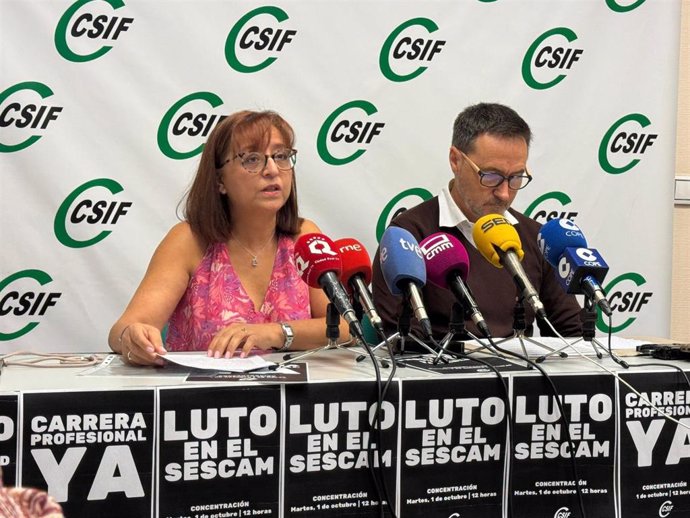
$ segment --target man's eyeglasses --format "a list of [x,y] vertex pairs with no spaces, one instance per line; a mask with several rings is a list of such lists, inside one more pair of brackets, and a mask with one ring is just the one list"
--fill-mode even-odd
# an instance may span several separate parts
[[465,153],[461,152],[462,156],[467,160],[470,165],[479,176],[481,185],[492,188],[500,186],[504,181],[508,181],[508,187],[512,190],[519,190],[527,186],[533,179],[525,167],[524,174],[516,174],[507,176],[495,171],[482,171]]
[[257,173],[264,170],[270,157],[274,162],[278,169],[283,171],[292,169],[296,162],[296,158],[297,150],[293,149],[282,149],[270,155],[266,155],[258,152],[240,153],[236,154],[235,156],[224,161],[218,168],[219,169],[232,160],[239,158],[242,166],[245,170],[251,173]]

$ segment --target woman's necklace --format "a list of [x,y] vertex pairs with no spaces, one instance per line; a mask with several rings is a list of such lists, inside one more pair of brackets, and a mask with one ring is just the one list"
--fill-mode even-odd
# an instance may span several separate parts
[[230,233],[230,237],[236,241],[252,258],[251,262],[251,266],[255,268],[258,266],[258,260],[257,256],[265,249],[275,236],[275,231],[266,242],[256,253],[252,251],[241,242],[237,237]]

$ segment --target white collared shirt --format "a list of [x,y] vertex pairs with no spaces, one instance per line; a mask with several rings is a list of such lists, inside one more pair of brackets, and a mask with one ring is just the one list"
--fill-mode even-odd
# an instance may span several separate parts
[[[470,222],[454,201],[450,193],[449,184],[445,184],[438,196],[439,204],[439,226],[448,228],[457,227],[471,244],[476,248],[472,234],[474,223]],[[517,225],[518,221],[510,212],[506,211],[502,215],[513,225]]]

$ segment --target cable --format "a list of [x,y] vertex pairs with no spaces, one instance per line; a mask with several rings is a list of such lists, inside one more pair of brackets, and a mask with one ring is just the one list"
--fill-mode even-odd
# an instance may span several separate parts
[[[561,399],[561,397],[553,381],[546,371],[537,363],[520,354],[498,347],[491,337],[488,341],[495,350],[508,355],[520,359],[539,371],[547,381],[555,397],[555,401],[559,409],[560,417],[564,424],[566,438],[572,453],[570,456],[571,466],[575,482],[576,492],[582,518],[586,518],[586,514],[584,508],[584,504],[577,466],[574,453],[576,449],[570,433],[570,424],[567,418]],[[482,341],[473,335],[469,335],[483,345]],[[549,319],[544,320],[550,324]],[[513,453],[511,450],[511,457]]]
[[[508,456],[508,479],[507,483],[508,499],[508,518],[512,518],[514,516],[512,492],[513,470],[512,471],[513,449],[513,440],[514,436],[513,423],[510,394],[505,377],[499,372],[497,368],[488,362],[475,357],[472,357],[465,353],[450,351],[446,353],[457,358],[464,358],[478,363],[485,366],[494,372],[499,381],[504,393],[504,400],[507,416],[506,431],[508,436],[506,448]],[[468,335],[474,339],[480,340],[470,332],[466,331]],[[431,337],[432,343],[440,349],[440,345]],[[490,332],[487,337],[491,339]]]
[[[582,352],[573,347],[572,348],[575,352],[584,359],[610,374],[621,383],[627,387],[638,396],[646,403],[657,411],[661,415],[675,423],[685,428],[690,430],[690,426],[686,425],[667,413],[663,411],[656,405],[650,401],[648,397],[634,388],[631,384],[624,380],[614,371],[584,355]],[[546,319],[545,321],[558,338],[570,347],[572,346],[565,339],[554,327],[550,320]]]

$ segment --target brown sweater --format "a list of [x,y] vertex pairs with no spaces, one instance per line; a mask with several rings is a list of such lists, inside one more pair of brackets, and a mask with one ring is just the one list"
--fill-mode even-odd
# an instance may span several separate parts
[[[514,307],[518,291],[508,270],[497,268],[484,258],[457,228],[440,228],[438,196],[402,213],[390,223],[408,230],[419,242],[429,235],[442,231],[451,234],[461,241],[469,255],[470,267],[467,283],[494,337],[512,336]],[[511,209],[509,211],[519,220],[516,226],[525,254],[521,264],[544,304],[547,316],[558,332],[565,336],[581,336],[580,307],[575,297],[565,293],[558,283],[553,269],[545,260],[538,247],[537,240],[540,224]],[[427,283],[422,292],[424,302],[432,324],[434,335],[437,339],[442,338],[448,330],[452,305],[456,300],[450,291]],[[398,317],[402,303],[402,297],[391,295],[382,276],[378,249],[373,262],[373,295],[375,305],[388,332],[397,330]],[[534,311],[525,303],[526,335],[533,334]],[[542,322],[537,322],[542,336],[553,336],[553,332]],[[472,321],[465,321],[467,329],[476,335],[482,336]],[[420,329],[413,317],[413,330],[421,337]]]

